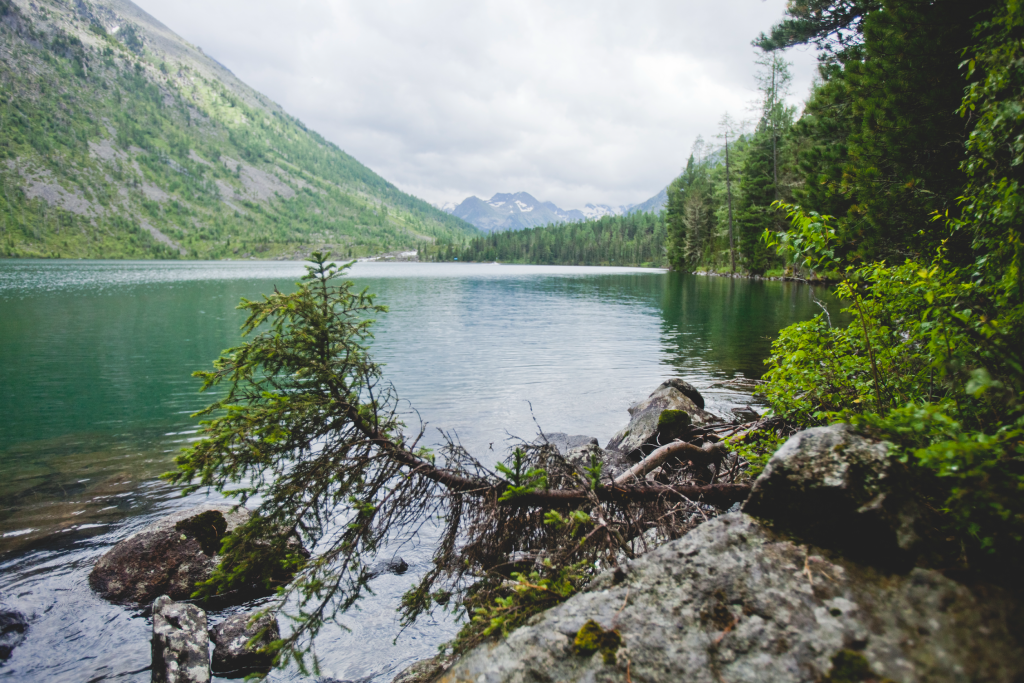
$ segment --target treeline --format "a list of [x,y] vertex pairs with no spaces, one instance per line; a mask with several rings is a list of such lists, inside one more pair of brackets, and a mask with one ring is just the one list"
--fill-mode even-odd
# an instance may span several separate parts
[[564,265],[663,266],[667,265],[666,255],[667,233],[664,213],[650,212],[616,216],[607,216],[594,220],[550,225],[516,231],[499,232],[473,239],[466,246],[454,245],[441,247],[433,256],[441,260],[452,260],[494,262]]
[[[674,269],[689,270],[704,267],[762,273],[787,266],[761,239],[765,230],[784,231],[787,222],[771,205],[777,201],[799,204],[804,210],[834,216],[843,251],[861,259],[927,257],[944,239],[966,248],[965,235],[948,235],[936,216],[959,216],[958,199],[967,181],[963,166],[968,138],[976,118],[958,113],[968,82],[963,52],[994,26],[990,12],[1000,3],[904,0],[890,3],[855,0],[842,3],[813,1],[754,42],[766,51],[758,63],[759,100],[753,130],[744,131],[728,117],[722,120],[715,148],[699,139],[682,175],[670,185],[668,209],[669,259]],[[777,51],[804,42],[819,47],[819,77],[801,115],[785,104],[791,80],[787,63]]]

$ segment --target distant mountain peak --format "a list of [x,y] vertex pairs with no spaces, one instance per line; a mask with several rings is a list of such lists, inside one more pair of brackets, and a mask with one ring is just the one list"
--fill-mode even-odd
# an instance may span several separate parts
[[667,201],[667,193],[663,191],[640,205],[631,204],[616,206],[588,203],[581,209],[562,209],[550,201],[539,201],[527,192],[497,193],[487,200],[472,196],[457,204],[450,202],[434,205],[440,209],[461,219],[486,232],[498,232],[574,221],[595,220],[605,216],[633,213],[638,210],[644,211],[661,210]]

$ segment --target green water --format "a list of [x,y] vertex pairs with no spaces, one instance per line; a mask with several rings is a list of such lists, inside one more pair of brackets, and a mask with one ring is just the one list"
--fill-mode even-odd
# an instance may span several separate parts
[[[156,479],[196,429],[190,414],[205,404],[191,371],[207,367],[221,350],[238,342],[238,299],[292,286],[304,269],[297,263],[68,262],[0,261],[0,597],[44,615],[0,675],[15,680],[147,680],[146,674],[127,674],[146,665],[145,620],[92,597],[84,578],[95,557],[132,530],[177,507],[195,504]],[[751,400],[728,381],[760,376],[771,339],[781,327],[819,312],[811,289],[802,285],[677,275],[656,270],[482,265],[362,263],[353,269],[351,278],[373,290],[391,311],[378,320],[373,352],[409,409],[408,423],[420,417],[434,427],[455,431],[468,449],[487,463],[503,455],[509,434],[532,438],[537,429],[593,435],[604,442],[629,419],[625,409],[669,376],[683,376],[703,392],[711,411],[728,417],[730,409]],[[447,631],[437,626],[402,644],[372,652],[340,648],[326,673],[339,678],[384,677],[392,666],[431,652]],[[407,576],[390,588],[383,585],[346,638],[394,639],[393,600],[410,582]],[[409,553],[413,567],[429,558],[429,549]],[[69,615],[94,613],[95,624]]]

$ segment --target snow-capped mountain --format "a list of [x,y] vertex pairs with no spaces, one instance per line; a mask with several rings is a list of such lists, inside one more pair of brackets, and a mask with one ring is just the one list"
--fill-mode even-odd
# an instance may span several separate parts
[[587,219],[597,219],[604,216],[615,215],[621,215],[627,213],[633,205],[610,206],[603,204],[596,205],[588,203],[581,211]]
[[588,204],[582,209],[563,210],[551,202],[542,202],[525,192],[496,194],[487,201],[473,196],[456,205],[452,201],[435,206],[440,209],[466,221],[486,232],[497,232],[566,222],[599,219],[604,216],[631,213],[641,206],[648,207],[642,210],[658,210],[664,206],[665,201],[657,202],[665,193],[664,189],[660,194],[639,205],[612,206],[601,204]]
[[445,213],[452,214],[458,205],[457,203],[449,201],[449,202],[438,203],[434,204],[435,208],[445,212]]

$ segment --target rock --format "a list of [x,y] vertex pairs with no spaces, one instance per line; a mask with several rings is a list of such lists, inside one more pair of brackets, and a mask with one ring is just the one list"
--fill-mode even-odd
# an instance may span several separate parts
[[590,466],[592,453],[603,464],[603,476],[613,478],[631,465],[619,451],[610,451],[600,448],[597,438],[584,435],[569,435],[565,433],[546,434],[535,443],[540,444],[546,443],[556,447],[561,455],[568,461],[580,469]]
[[206,613],[201,609],[191,604],[175,602],[165,595],[157,598],[153,605],[152,672],[152,683],[204,683],[210,681],[211,677]]
[[382,560],[375,563],[369,569],[371,578],[387,573],[396,574],[401,574],[408,570],[409,566],[400,556],[395,556],[387,560]]
[[429,683],[437,678],[441,674],[451,667],[454,657],[450,655],[438,655],[434,657],[418,661],[403,670],[392,679],[392,683]]
[[502,642],[483,645],[468,653],[439,679],[444,682],[475,681],[520,683],[549,681],[734,683],[759,682],[859,681],[888,679],[905,683],[982,681],[1004,683],[1020,682],[1024,655],[1019,604],[1013,596],[997,587],[960,585],[935,571],[917,568],[901,575],[887,575],[848,559],[827,557],[820,549],[790,541],[744,513],[732,513],[715,519],[616,570],[601,574],[586,591],[535,617]]
[[900,465],[890,458],[885,445],[855,434],[848,425],[838,424],[803,431],[793,436],[775,453],[758,479],[742,509],[748,514],[767,520],[773,527],[818,545],[840,550],[846,555],[870,562],[887,564],[891,569],[908,568],[925,532],[922,509],[902,480]]
[[696,406],[702,410],[705,408],[705,401],[703,397],[695,387],[682,379],[676,378],[672,378],[659,385],[658,389],[665,387],[673,387],[679,391],[693,402]]
[[591,445],[598,445],[598,440],[594,437],[583,435],[570,435],[566,433],[558,432],[555,433],[543,434],[535,443],[539,445],[546,443],[556,447],[559,452],[565,457],[571,450],[585,448]]
[[705,411],[678,387],[684,385],[689,393],[696,394],[703,406],[703,399],[692,386],[678,379],[672,379],[663,383],[646,399],[628,408],[631,418],[629,424],[609,441],[606,450],[622,452],[630,461],[638,461],[658,446],[686,436],[692,425],[703,425],[721,421],[717,417]]
[[0,606],[0,662],[9,659],[13,651],[24,639],[29,623],[24,614],[16,610]]
[[[273,656],[257,650],[280,638],[280,631],[276,617],[271,614],[265,614],[250,625],[250,621],[254,615],[250,613],[231,616],[216,626],[209,634],[214,644],[213,661],[213,671],[219,675],[241,676],[251,673],[268,672],[273,663]],[[262,631],[264,635],[251,646],[246,645]]]
[[250,513],[242,507],[234,511],[231,505],[206,504],[166,516],[120,542],[97,561],[89,577],[90,586],[104,598],[113,602],[147,604],[160,595],[166,595],[173,599],[188,599],[196,589],[198,583],[209,578],[218,561],[214,554],[219,547],[219,537],[230,532],[248,519]]

